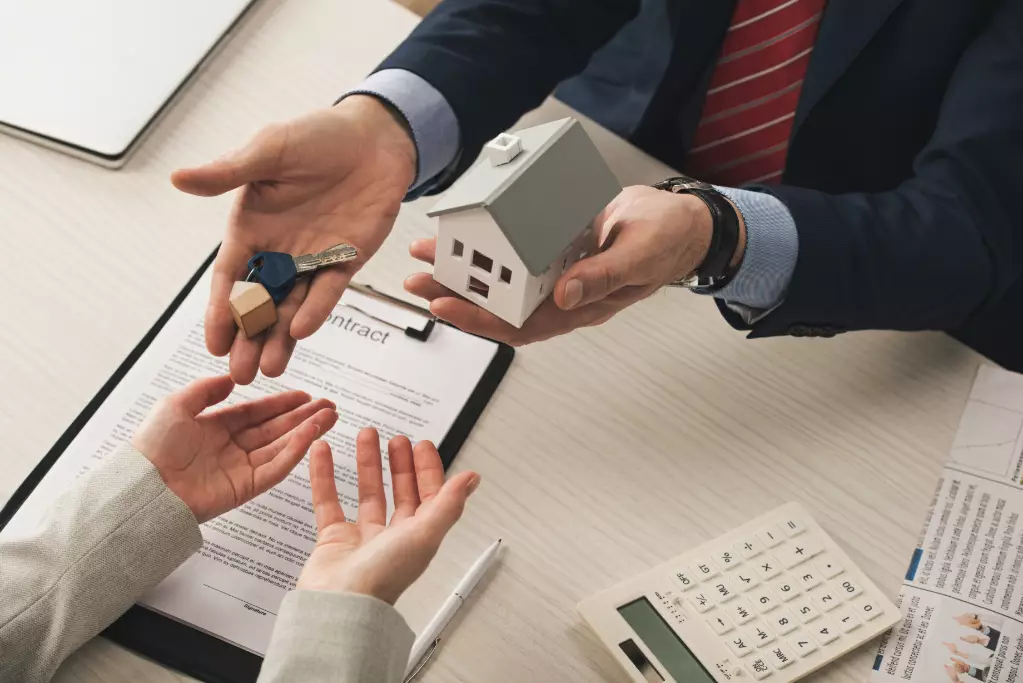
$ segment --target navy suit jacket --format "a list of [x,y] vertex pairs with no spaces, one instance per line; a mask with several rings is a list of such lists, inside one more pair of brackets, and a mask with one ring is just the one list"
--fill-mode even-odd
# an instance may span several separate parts
[[[858,329],[945,330],[1006,367],[1023,371],[1023,219],[1019,211],[1023,194],[1023,0],[829,0],[802,90],[781,185],[761,188],[783,200],[795,219],[799,236],[798,260],[783,304],[752,327],[752,337],[782,334],[823,335]],[[454,176],[473,162],[483,144],[556,89],[562,99],[670,165],[682,169],[734,1],[719,0],[445,0],[380,67],[416,72],[444,94],[459,119],[462,150]],[[742,323],[726,309],[731,323]]]

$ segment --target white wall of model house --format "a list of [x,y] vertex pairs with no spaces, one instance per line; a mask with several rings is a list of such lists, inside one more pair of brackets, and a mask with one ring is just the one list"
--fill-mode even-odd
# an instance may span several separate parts
[[457,294],[479,305],[516,327],[520,327],[532,313],[552,292],[554,286],[561,274],[589,250],[590,229],[583,229],[578,237],[550,266],[545,273],[535,277],[530,273],[488,211],[482,207],[440,216],[434,272],[434,279]]

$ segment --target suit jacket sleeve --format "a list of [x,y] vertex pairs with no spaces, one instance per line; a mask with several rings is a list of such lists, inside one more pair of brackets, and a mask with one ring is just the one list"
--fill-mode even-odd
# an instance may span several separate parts
[[999,301],[1023,270],[1023,223],[1018,209],[1023,181],[1023,18],[1023,2],[1004,2],[962,57],[947,90],[932,138],[915,160],[914,176],[890,191],[880,193],[832,195],[813,190],[782,186],[760,188],[780,198],[789,208],[798,229],[799,253],[784,303],[752,328],[754,337],[785,333],[794,325],[825,325],[838,331],[859,329],[954,330]]
[[301,590],[288,592],[282,603],[258,683],[290,683],[294,681],[307,681],[311,683],[401,683],[415,635],[392,606],[374,598],[361,595]]
[[201,546],[202,540],[196,520],[187,506],[167,488],[154,466],[131,446],[124,446],[79,480],[55,502],[47,519],[31,534],[19,537],[8,531],[0,540],[0,683],[42,683],[49,680],[63,660],[86,641],[95,636],[131,606],[142,593],[159,583]]
[[473,162],[485,142],[514,123],[525,112],[539,105],[560,81],[583,70],[592,55],[638,12],[638,0],[444,0],[377,69],[400,69],[417,74],[435,87],[454,110],[460,130],[460,156],[445,181],[430,189],[438,192]]

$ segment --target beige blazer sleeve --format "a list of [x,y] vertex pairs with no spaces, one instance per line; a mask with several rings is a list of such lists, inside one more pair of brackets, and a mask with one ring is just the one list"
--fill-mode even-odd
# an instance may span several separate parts
[[288,593],[281,605],[258,683],[401,683],[415,635],[401,616],[392,606],[374,598],[361,595],[298,590]]
[[168,489],[152,464],[133,448],[125,445],[87,474],[79,477],[72,487],[55,502],[46,521],[29,536],[0,535],[0,683],[42,683],[49,680],[64,659],[86,641],[96,635],[130,607],[143,592],[156,585],[203,545],[196,519],[184,503]]

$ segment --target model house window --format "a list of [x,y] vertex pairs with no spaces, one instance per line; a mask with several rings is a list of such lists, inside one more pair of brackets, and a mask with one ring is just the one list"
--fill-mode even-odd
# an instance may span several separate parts
[[463,256],[464,247],[462,242],[458,240],[453,240],[452,255],[459,258]]
[[474,277],[470,276],[468,287],[469,291],[473,292],[482,296],[482,297],[487,298],[489,293],[489,286],[483,282]]
[[501,268],[500,278],[502,282],[509,284],[511,283],[512,273],[510,269],[506,267]]
[[493,264],[493,260],[477,251],[473,250],[472,265],[489,273],[492,272]]

